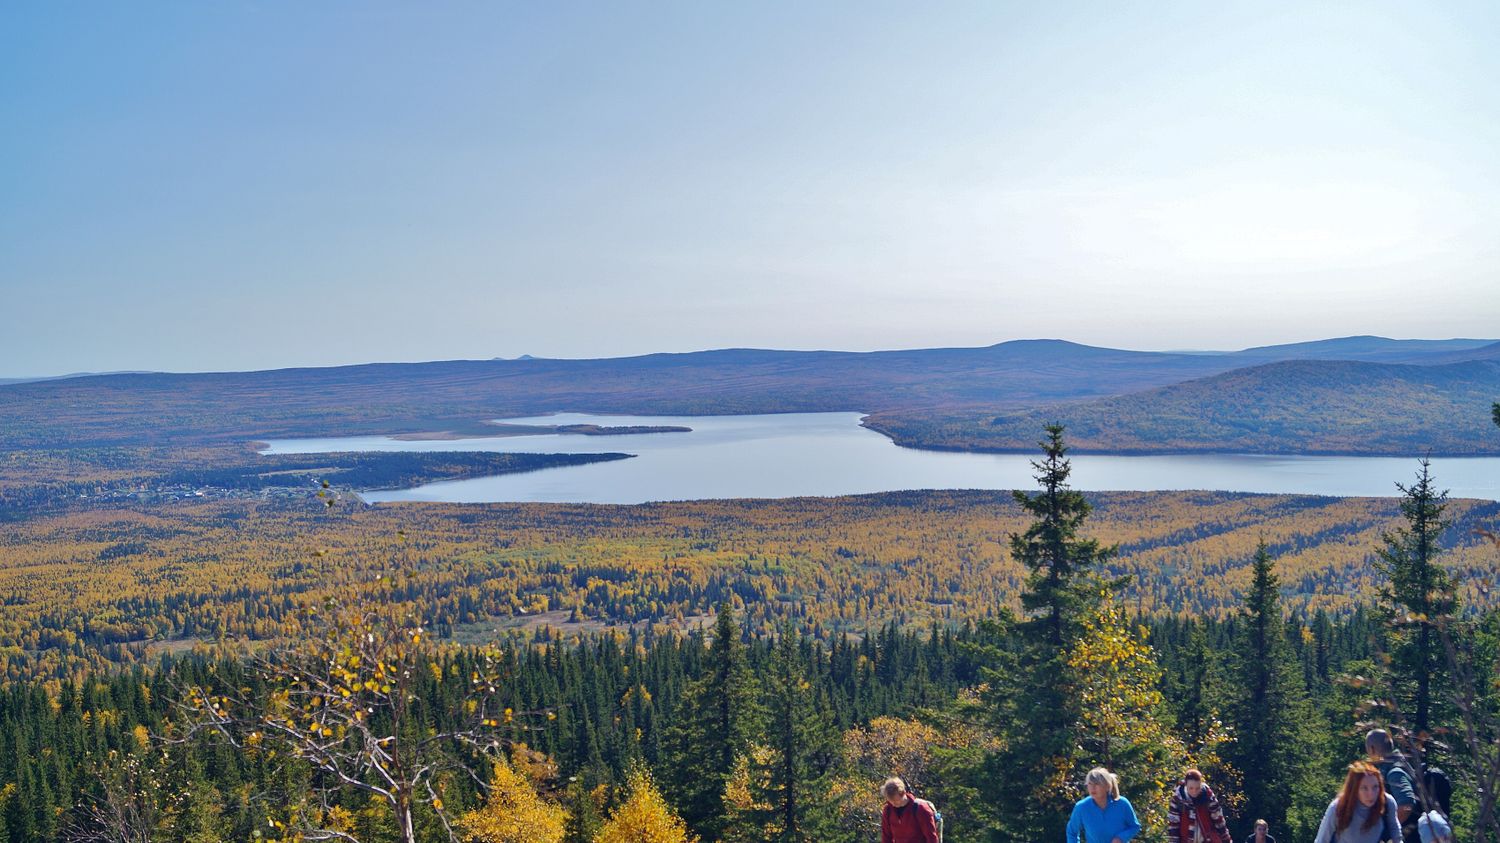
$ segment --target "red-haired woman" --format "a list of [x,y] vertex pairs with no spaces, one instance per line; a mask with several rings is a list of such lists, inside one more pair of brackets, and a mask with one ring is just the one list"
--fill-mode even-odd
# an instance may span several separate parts
[[1350,764],[1343,788],[1338,797],[1333,800],[1326,811],[1314,843],[1379,843],[1384,840],[1399,843],[1402,838],[1395,799],[1386,792],[1381,774],[1374,765],[1362,761]]

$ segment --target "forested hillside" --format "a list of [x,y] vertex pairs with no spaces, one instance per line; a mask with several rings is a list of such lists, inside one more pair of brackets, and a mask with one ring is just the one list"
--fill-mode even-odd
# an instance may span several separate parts
[[[533,504],[362,506],[349,499],[329,508],[308,490],[291,499],[99,503],[12,524],[0,536],[0,652],[8,676],[71,675],[76,669],[141,660],[162,649],[218,640],[268,640],[297,629],[298,608],[307,598],[361,593],[380,574],[403,564],[414,568],[399,597],[440,632],[467,640],[503,628],[572,622],[681,624],[733,596],[746,601],[749,620],[760,630],[792,617],[825,635],[895,622],[921,624],[987,618],[1016,601],[1024,574],[1005,543],[1026,518],[1007,494],[992,492],[914,492],[827,499],[712,501],[626,506]],[[1095,494],[1094,533],[1122,550],[1110,569],[1136,577],[1126,596],[1132,609],[1148,613],[1224,614],[1247,587],[1249,559],[1261,538],[1279,555],[1290,608],[1344,611],[1369,594],[1375,577],[1369,564],[1381,533],[1399,517],[1394,499],[1347,499],[1196,492]],[[1450,511],[1460,524],[1444,538],[1456,547],[1450,564],[1474,576],[1491,573],[1486,558],[1473,555],[1471,527],[1498,520],[1500,504],[1455,500]]]
[[335,487],[325,498],[339,490],[407,488],[427,483],[533,471],[630,458],[625,453],[553,454],[475,452],[400,453],[396,452],[349,452],[261,455],[244,446],[211,448],[131,449],[86,449],[12,453],[0,461],[0,522],[22,520],[53,510],[106,501],[136,502],[186,498],[305,497],[310,488]]
[[[343,809],[323,814],[302,803],[318,781],[302,761],[286,767],[268,747],[237,747],[206,733],[177,744],[172,723],[181,721],[183,689],[195,684],[250,683],[265,694],[260,678],[238,661],[216,663],[187,658],[64,684],[13,683],[0,692],[0,842],[73,841],[110,825],[110,810],[136,810],[135,825],[153,830],[157,840],[292,839],[297,823],[328,818],[361,841],[389,840],[390,812],[374,800],[353,796],[336,802]],[[551,642],[494,653],[506,681],[497,705],[516,714],[497,734],[511,744],[505,786],[535,791],[569,811],[569,820],[518,826],[512,835],[470,839],[515,842],[550,839],[589,842],[630,793],[624,784],[634,763],[658,770],[657,784],[677,803],[682,775],[671,772],[682,751],[673,741],[684,731],[683,695],[709,671],[704,632],[688,635],[590,636],[578,644]],[[864,637],[797,642],[795,667],[809,682],[819,733],[807,735],[818,755],[807,777],[818,785],[810,804],[826,814],[817,841],[876,841],[876,784],[896,768],[945,810],[950,841],[978,840],[974,807],[960,802],[962,769],[994,737],[989,726],[962,726],[963,709],[940,713],[983,677],[995,633],[968,626],[944,631],[879,629]],[[1295,625],[1286,643],[1333,722],[1342,722],[1350,701],[1335,681],[1346,667],[1369,657],[1378,625],[1361,613],[1342,620],[1319,614]],[[1242,634],[1238,622],[1160,622],[1152,625],[1151,638],[1168,669],[1163,681],[1175,688],[1202,668],[1198,646],[1222,653]],[[465,697],[468,678],[483,656],[473,651],[444,654],[414,687],[423,722],[444,723],[443,711]],[[756,678],[753,697],[770,694],[777,647],[772,636],[746,633],[742,643],[746,673]],[[444,807],[453,817],[483,817],[484,795],[467,777],[451,776],[441,780]],[[435,813],[424,804],[417,820],[422,841],[445,839]],[[756,822],[753,799],[768,797],[768,789],[747,779],[741,821]],[[538,823],[533,804],[512,793],[509,814]],[[1175,693],[1172,707],[1191,716]]]
[[[1305,360],[1301,372],[1333,389],[1356,390],[1345,399],[1374,407],[1368,430],[1380,444],[1408,442],[1410,430],[1430,419],[1419,399],[1441,408],[1462,401],[1469,381],[1493,382],[1493,370],[1479,369],[1464,377],[1402,374],[1403,369],[1373,369],[1351,381],[1340,359],[1420,364],[1494,357],[1485,340],[1403,341],[1358,337],[1221,354],[1157,353],[1097,348],[1059,340],[1012,341],[989,347],[868,352],[803,352],[742,349],[595,360],[535,359],[388,364],[233,373],[176,374],[126,373],[0,386],[0,452],[115,447],[117,459],[128,458],[137,447],[237,445],[254,439],[364,434],[441,433],[493,434],[485,419],[559,411],[649,414],[714,414],[840,411],[870,412],[872,426],[913,447],[973,449],[1031,447],[989,424],[1000,413],[1119,396],[1276,361]],[[1292,434],[1303,428],[1332,437],[1345,412],[1299,414],[1297,384],[1272,380],[1259,384],[1257,396],[1293,419],[1290,428],[1262,430],[1262,439],[1230,440],[1289,451]]]
[[[313,500],[77,511],[23,522],[20,540],[6,543],[5,632],[10,675],[0,696],[0,841],[271,839],[487,843],[868,842],[878,833],[876,785],[895,772],[943,809],[947,841],[1055,840],[1090,766],[1116,771],[1149,843],[1162,843],[1169,791],[1186,767],[1202,768],[1222,797],[1237,838],[1264,817],[1282,840],[1308,839],[1369,724],[1390,725],[1401,743],[1451,771],[1454,821],[1488,842],[1500,738],[1500,612],[1484,603],[1493,585],[1495,544],[1462,548],[1474,528],[1494,526],[1498,507],[1443,499],[1424,470],[1397,501],[1210,494],[1124,493],[1086,497],[1070,488],[1059,428],[1053,428],[1035,494],[924,493],[839,499],[676,504],[649,506],[326,507]],[[219,638],[215,651],[166,655],[117,642],[178,631]],[[1320,597],[1358,589],[1326,604],[1301,591],[1310,576]],[[590,633],[588,619],[617,625]]]
[[1480,455],[1500,452],[1500,438],[1491,434],[1486,411],[1500,390],[1500,360],[1479,360],[1433,366],[1419,366],[1330,361],[1274,363],[1129,395],[994,417],[986,432],[969,441],[997,449],[1026,450],[1040,424],[1064,423],[1077,449],[1118,453],[1211,452],[1393,455],[1407,454]]

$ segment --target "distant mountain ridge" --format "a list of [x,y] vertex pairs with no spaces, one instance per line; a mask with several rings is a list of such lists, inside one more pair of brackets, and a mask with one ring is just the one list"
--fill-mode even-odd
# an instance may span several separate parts
[[1136,393],[997,417],[985,439],[987,448],[1028,450],[1042,425],[1056,421],[1067,426],[1069,440],[1076,449],[1122,453],[1221,452],[1312,454],[1401,454],[1480,455],[1500,453],[1500,436],[1490,423],[1489,407],[1500,395],[1500,359],[1491,358],[1432,365],[1391,364],[1336,360],[1298,360],[1264,364]]
[[1500,343],[1490,339],[1399,340],[1367,335],[1363,335],[1306,342],[1250,348],[1234,353],[1242,357],[1249,358],[1348,360],[1371,362],[1425,363],[1435,356],[1447,357],[1443,362],[1456,362],[1462,359],[1471,359],[1463,355],[1489,347],[1500,348]]
[[145,372],[133,371],[125,372],[78,372],[52,376],[18,377],[0,378],[0,386],[16,384],[90,377],[95,377],[113,374],[139,374]]
[[[1180,393],[1150,392],[1268,363],[1296,361],[1327,368],[1334,383],[1344,376],[1332,356],[1435,365],[1500,359],[1500,343],[1486,340],[1393,340],[1375,337],[1351,337],[1217,354],[1150,352],[1101,348],[1055,339],[1016,340],[979,348],[944,348],[866,352],[735,349],[577,360],[547,359],[376,363],[353,366],[194,374],[117,374],[13,384],[0,388],[0,449],[234,443],[266,438],[437,432],[483,435],[485,419],[559,411],[671,415],[849,411],[869,413],[868,424],[909,446],[966,449],[1010,448],[1007,425],[991,424],[996,417],[1034,420],[1059,415],[1056,408],[1151,393],[1121,405],[1142,420]],[[1371,442],[1406,442],[1405,391],[1377,390],[1369,379],[1360,379],[1355,401],[1388,408],[1387,422],[1373,421]],[[1474,397],[1446,392],[1481,388],[1435,381],[1422,389],[1456,412]],[[1303,429],[1291,424],[1282,433],[1251,439],[1283,453],[1304,447],[1279,438]],[[1287,413],[1335,421],[1292,397],[1271,402]],[[1135,435],[1129,448],[1176,449],[1194,438],[1174,429],[1171,442],[1153,445]],[[1202,402],[1190,405],[1214,419],[1225,414]],[[1411,378],[1381,369],[1392,382],[1411,384]],[[1096,446],[1114,449],[1120,445],[1101,433]],[[1236,437],[1220,449],[1237,450],[1247,441]],[[1323,375],[1295,379],[1303,390]],[[1260,388],[1275,391],[1281,381],[1271,377]],[[1019,447],[1030,448],[1036,436],[1033,430]]]

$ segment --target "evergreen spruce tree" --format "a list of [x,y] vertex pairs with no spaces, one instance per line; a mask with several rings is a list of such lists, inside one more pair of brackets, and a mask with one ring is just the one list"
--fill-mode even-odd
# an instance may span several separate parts
[[1440,537],[1452,523],[1443,517],[1448,493],[1436,490],[1428,459],[1422,459],[1415,483],[1410,486],[1396,484],[1402,493],[1401,512],[1407,525],[1383,534],[1378,566],[1388,580],[1380,593],[1386,605],[1391,641],[1391,668],[1397,683],[1396,697],[1415,734],[1429,733],[1436,722],[1434,708],[1445,695],[1447,669],[1436,625],[1456,614],[1457,600],[1450,577],[1437,561],[1442,550]]
[[775,831],[771,839],[780,843],[799,843],[826,839],[834,813],[829,799],[829,775],[837,757],[839,737],[817,688],[808,681],[798,638],[789,623],[783,629],[774,654],[767,688],[768,740],[772,751],[766,777],[769,791],[765,800],[772,808],[769,824]]
[[704,674],[687,689],[669,738],[671,766],[667,772],[678,811],[693,831],[709,840],[719,837],[724,820],[724,790],[739,757],[747,751],[758,728],[756,689],[747,667],[739,630],[732,607],[727,601],[719,606],[711,647],[707,653]]
[[995,651],[997,669],[992,672],[990,701],[996,725],[1005,736],[1003,749],[987,756],[974,784],[994,811],[995,836],[1003,840],[1026,841],[1059,837],[1077,792],[1076,768],[1080,763],[1080,704],[1070,683],[1069,657],[1087,619],[1094,618],[1113,590],[1097,570],[1116,550],[1079,535],[1091,507],[1082,494],[1067,487],[1071,469],[1061,425],[1049,425],[1042,460],[1032,462],[1041,491],[1034,495],[1016,490],[1013,498],[1035,520],[1023,533],[1010,536],[1011,555],[1029,569],[1021,602],[1029,617],[1018,625],[1019,651],[1012,662],[1009,653]]
[[1254,556],[1252,584],[1241,613],[1239,633],[1235,642],[1233,700],[1228,709],[1235,741],[1226,754],[1243,779],[1245,809],[1231,828],[1236,838],[1250,833],[1255,818],[1264,818],[1274,828],[1291,830],[1293,839],[1311,836],[1326,799],[1326,788],[1319,786],[1317,771],[1321,750],[1317,715],[1307,697],[1301,667],[1286,641],[1278,580],[1267,546],[1262,540]]
[[1012,493],[1015,500],[1034,520],[1025,532],[1010,536],[1010,554],[1030,572],[1020,602],[1033,619],[1026,625],[1032,639],[1037,640],[1042,651],[1055,657],[1069,640],[1079,619],[1090,615],[1101,599],[1097,569],[1117,552],[1115,547],[1102,547],[1097,540],[1080,537],[1079,531],[1092,508],[1081,493],[1068,487],[1071,466],[1063,438],[1063,426],[1054,424],[1046,427],[1048,438],[1040,443],[1045,453],[1042,460],[1032,462],[1041,491],[1034,495],[1018,490]]

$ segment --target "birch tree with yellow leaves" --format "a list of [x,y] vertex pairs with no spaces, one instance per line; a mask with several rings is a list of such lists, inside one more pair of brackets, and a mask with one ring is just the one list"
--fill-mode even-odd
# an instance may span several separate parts
[[421,682],[436,682],[441,670],[438,653],[415,618],[378,607],[350,606],[331,599],[321,610],[309,611],[306,627],[314,632],[254,657],[253,670],[265,688],[260,694],[249,688],[188,688],[183,698],[189,733],[212,728],[241,750],[305,764],[317,773],[315,790],[306,803],[290,807],[284,815],[267,817],[267,839],[360,841],[340,797],[353,793],[388,808],[398,841],[416,843],[418,812],[433,818],[451,842],[463,840],[444,800],[445,784],[457,777],[477,777],[474,760],[501,755],[516,715],[501,706],[502,681],[489,654],[475,660],[467,693],[457,711],[437,713],[422,703]]
[[698,838],[689,833],[686,826],[665,801],[647,773],[637,768],[630,774],[627,784],[629,796],[613,813],[593,843],[697,843]]

